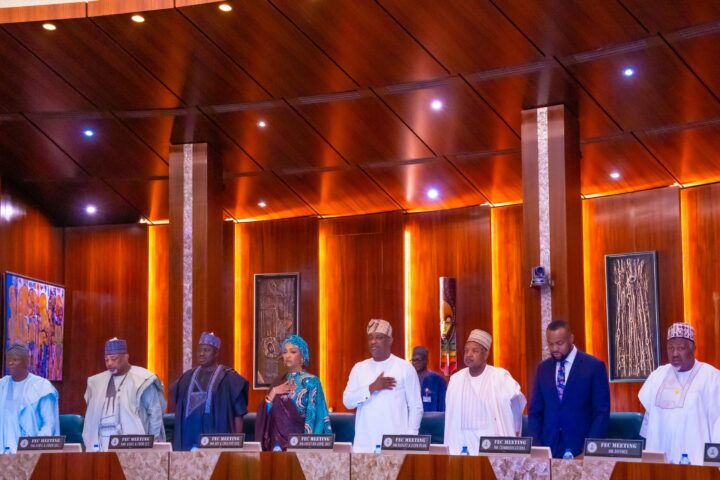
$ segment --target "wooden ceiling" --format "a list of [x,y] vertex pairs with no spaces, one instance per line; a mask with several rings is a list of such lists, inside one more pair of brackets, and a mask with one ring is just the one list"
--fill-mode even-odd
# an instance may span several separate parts
[[[394,210],[417,211],[521,202],[520,116],[522,109],[564,103],[579,116],[582,145],[582,193],[590,197],[679,184],[688,185],[720,181],[720,3],[711,1],[639,0],[414,0],[361,0],[345,2],[306,0],[234,1],[230,13],[205,0],[100,0],[86,4],[0,9],[0,176],[8,179],[47,212],[58,225],[160,221],[168,218],[168,156],[172,143],[207,142],[223,163],[226,216],[243,221],[310,215],[337,216]],[[98,206],[98,214],[88,218],[83,209],[89,202]],[[131,22],[130,15],[141,11],[144,23]],[[54,19],[55,31],[41,28],[47,19]],[[439,190],[436,200],[426,196],[430,187]]]

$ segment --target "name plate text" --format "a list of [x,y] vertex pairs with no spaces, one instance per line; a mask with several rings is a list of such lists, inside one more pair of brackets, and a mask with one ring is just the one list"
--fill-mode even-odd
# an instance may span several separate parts
[[110,438],[108,448],[110,450],[135,449],[152,449],[154,444],[154,435],[112,435]]
[[608,457],[631,458],[642,458],[642,453],[644,446],[644,440],[594,439],[590,438],[585,440],[584,453],[585,457]]
[[55,450],[63,450],[65,442],[65,436],[34,436],[32,437],[20,437],[18,444],[17,450],[20,451]]
[[530,454],[532,446],[532,437],[481,437],[480,444],[479,453],[484,454],[496,453],[499,454]]
[[335,434],[294,434],[289,437],[288,449],[333,449],[334,446]]
[[199,444],[199,448],[218,448],[239,449],[243,449],[244,443],[245,433],[239,434],[204,434],[200,435]]
[[405,451],[420,451],[425,452],[429,451],[431,442],[431,435],[383,435],[382,446],[382,450],[392,451],[396,451],[400,450]]

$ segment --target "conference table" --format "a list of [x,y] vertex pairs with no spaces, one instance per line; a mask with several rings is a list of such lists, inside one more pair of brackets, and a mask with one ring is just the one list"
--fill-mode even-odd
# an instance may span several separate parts
[[570,480],[647,479],[670,478],[674,480],[691,480],[720,479],[720,468],[711,466],[695,466],[626,462],[602,459],[568,460],[552,460],[513,456],[462,456],[423,454],[357,454],[311,451],[285,453],[202,450],[197,452],[164,452],[150,451],[122,451],[107,453],[24,453],[0,456],[0,478],[17,480],[26,479],[40,480],[129,479],[155,480],[258,479],[428,479],[432,478],[493,479],[565,479]]

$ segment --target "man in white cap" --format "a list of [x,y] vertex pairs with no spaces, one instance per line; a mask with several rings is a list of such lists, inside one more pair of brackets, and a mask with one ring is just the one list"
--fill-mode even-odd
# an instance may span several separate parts
[[466,367],[451,376],[446,397],[445,430],[445,443],[448,447],[450,454],[462,454],[464,447],[470,455],[478,455],[480,438],[484,436],[519,436],[522,428],[522,415],[526,400],[519,385],[505,369],[497,368],[487,364],[487,360],[492,342],[492,335],[482,330],[476,329],[471,331],[464,348],[464,362]]
[[704,443],[720,443],[720,371],[709,364],[695,360],[695,332],[691,325],[684,323],[674,323],[669,329],[667,335],[667,352],[670,363],[661,366],[652,372],[639,392],[638,396],[646,411],[640,434],[646,438],[646,449],[651,450],[664,451],[669,462],[678,464],[685,453],[692,464],[703,464]]
[[380,445],[384,434],[417,435],[419,430],[423,412],[418,376],[413,366],[408,362],[392,354],[390,348],[392,344],[392,327],[386,320],[372,319],[367,328],[367,337],[371,358],[355,364],[351,371],[347,385],[343,395],[343,402],[347,409],[357,409],[355,419],[355,436],[352,451],[362,453],[373,452],[376,447]]
[[127,435],[150,434],[155,436],[156,441],[165,441],[163,414],[166,404],[163,394],[163,386],[155,374],[141,367],[130,365],[126,340],[114,338],[107,341],[105,345],[105,362],[107,370],[88,378],[85,396],[87,407],[83,430],[83,440],[87,450],[94,449],[96,445],[103,451],[107,451],[110,435]]

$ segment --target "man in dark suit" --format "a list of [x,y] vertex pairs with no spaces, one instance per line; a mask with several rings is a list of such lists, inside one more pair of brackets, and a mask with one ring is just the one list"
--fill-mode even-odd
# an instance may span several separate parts
[[554,458],[561,458],[568,448],[575,457],[582,452],[585,438],[605,438],[609,421],[610,399],[608,378],[605,365],[602,361],[590,355],[579,351],[574,345],[574,337],[567,322],[562,320],[557,320],[550,323],[546,332],[546,338],[551,357],[540,363],[537,370],[531,396],[528,427],[535,446],[550,446]]

